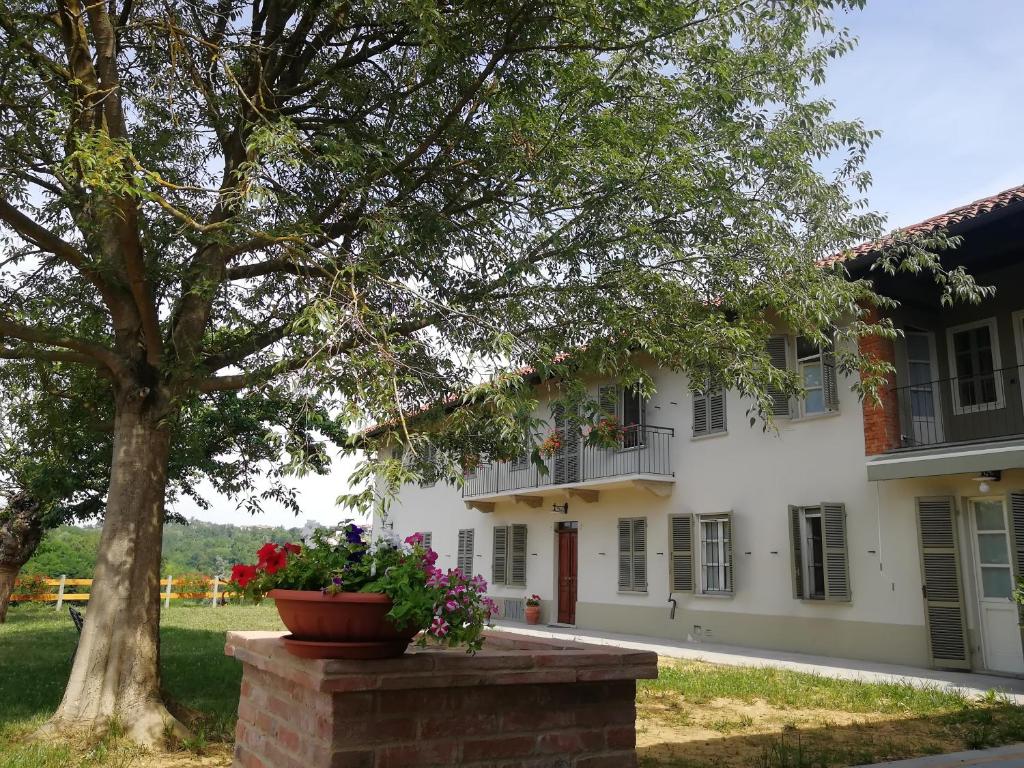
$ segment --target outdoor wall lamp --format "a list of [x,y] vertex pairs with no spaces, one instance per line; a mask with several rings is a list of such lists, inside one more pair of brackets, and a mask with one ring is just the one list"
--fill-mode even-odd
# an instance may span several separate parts
[[568,503],[562,504],[560,505],[556,503],[552,505],[552,513],[557,514],[568,515]]
[[992,471],[984,471],[972,479],[979,483],[979,493],[987,493],[991,487],[990,483],[999,482],[1001,479],[1001,470],[996,470]]

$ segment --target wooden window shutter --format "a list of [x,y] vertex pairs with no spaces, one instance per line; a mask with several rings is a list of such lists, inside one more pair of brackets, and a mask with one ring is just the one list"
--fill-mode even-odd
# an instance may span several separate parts
[[527,546],[527,524],[514,524],[509,527],[509,573],[508,584],[518,586],[526,586]]
[[838,385],[836,369],[835,355],[831,345],[822,349],[821,359],[822,365],[822,379],[824,403],[827,411],[834,412],[839,410],[839,402]]
[[622,404],[621,391],[619,386],[614,384],[600,386],[598,400],[601,411],[606,415],[614,418],[621,423],[621,414]]
[[[1014,491],[1009,494],[1008,508],[1010,512],[1010,524],[1009,528],[1011,547],[1011,560],[1013,565],[1014,583],[1018,584],[1024,577],[1024,491]],[[1018,604],[1018,608],[1022,635],[1022,643],[1024,643],[1024,604]]]
[[847,602],[851,601],[851,589],[849,571],[848,542],[845,504],[823,501],[820,506],[822,519],[825,580],[825,599],[830,601]]
[[508,556],[508,526],[494,526],[493,531],[492,574],[491,580],[493,584],[507,584]]
[[646,528],[647,523],[646,518],[637,518],[632,521],[633,533],[632,541],[633,549],[633,591],[647,592],[647,550],[646,545],[647,541]]
[[801,508],[794,506],[789,506],[789,527],[791,543],[791,563],[793,594],[794,598],[801,599],[805,598],[804,587],[801,530]]
[[708,409],[709,413],[708,420],[710,433],[726,431],[725,392],[724,387],[719,387],[708,393]]
[[916,504],[926,623],[933,666],[940,668],[970,669],[970,664],[955,519],[953,497],[918,497]]
[[633,534],[632,521],[628,519],[618,519],[618,544],[619,562],[618,585],[619,591],[631,591],[633,583],[633,560],[632,555],[633,547],[632,540]]
[[710,430],[708,417],[709,413],[709,399],[706,393],[702,391],[692,390],[693,406],[693,436],[702,436],[708,434]]
[[726,567],[726,573],[725,592],[734,593],[735,589],[735,564],[733,552],[733,535],[732,514],[727,514],[723,523],[723,531],[725,539]]
[[693,516],[688,514],[671,516],[669,520],[670,526],[670,587],[672,592],[694,592],[694,573]]
[[[788,343],[786,335],[770,336],[767,342],[767,353],[772,366],[784,370],[788,370]],[[772,415],[780,417],[790,417],[790,403],[788,395],[780,388],[772,386],[768,388],[768,395],[772,402]]]
[[457,566],[467,576],[472,575],[473,569],[474,541],[475,533],[474,529],[460,529],[459,533],[457,557]]

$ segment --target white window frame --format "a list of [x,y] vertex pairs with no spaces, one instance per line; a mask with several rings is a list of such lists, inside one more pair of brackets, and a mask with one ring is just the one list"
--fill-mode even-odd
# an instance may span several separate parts
[[[805,389],[805,395],[799,398],[799,415],[804,418],[822,416],[832,412],[828,406],[828,399],[826,391],[824,349],[820,344],[816,344],[816,354],[802,357],[798,356],[801,336],[793,336],[793,347],[796,365],[796,371],[799,377],[800,383]],[[813,365],[818,365],[820,372],[820,386],[807,388],[804,377],[804,369]],[[810,391],[821,391],[822,409],[819,411],[808,411],[807,406],[807,399],[806,394]]]
[[[825,521],[821,505],[800,507],[801,565],[804,595],[805,600],[825,601],[828,597],[828,586],[824,571],[827,566],[825,559]],[[816,518],[820,521],[821,561],[823,591],[819,594],[812,594],[811,563],[813,550],[809,545],[809,528],[807,521],[808,516]]]
[[[734,567],[730,557],[731,550],[730,541],[725,538],[725,524],[729,523],[731,529],[731,520],[729,515],[721,514],[697,515],[697,530],[698,546],[697,560],[700,583],[699,594],[708,596],[723,597],[731,597],[734,593]],[[708,589],[705,556],[708,540],[705,534],[705,525],[716,525],[719,533],[717,540],[717,561],[716,568],[720,584],[728,584],[728,589]]]
[[[999,372],[1002,366],[999,342],[998,326],[995,316],[947,328],[946,332],[947,342],[948,365],[951,379],[951,395],[954,414],[961,415],[984,411],[990,411],[1002,409],[1005,405],[1002,378]],[[990,332],[994,383],[996,394],[995,402],[964,406],[960,404],[959,376],[956,366],[954,336],[959,333],[975,329],[982,327],[988,327]]]
[[[912,326],[903,327],[904,336],[903,345],[904,358],[903,362],[906,369],[906,383],[908,391],[912,392],[911,378],[910,374],[911,356],[907,337],[912,334],[926,337],[929,348],[931,385],[931,390],[933,405],[934,432],[938,442],[943,442],[944,438],[943,413],[943,406],[936,338],[934,332]],[[909,403],[909,427],[912,438],[916,440],[913,410],[913,404]],[[914,362],[924,362],[915,358]]]

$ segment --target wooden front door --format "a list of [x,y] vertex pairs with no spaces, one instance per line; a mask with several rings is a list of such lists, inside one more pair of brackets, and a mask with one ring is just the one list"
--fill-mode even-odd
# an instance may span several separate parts
[[577,579],[578,557],[577,541],[578,530],[565,528],[558,531],[558,622],[564,624],[574,624],[577,596]]

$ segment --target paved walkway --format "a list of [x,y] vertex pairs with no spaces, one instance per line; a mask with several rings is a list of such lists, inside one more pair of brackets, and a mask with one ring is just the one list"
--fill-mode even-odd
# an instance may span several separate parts
[[988,768],[1024,768],[1024,743],[990,749],[956,753],[946,755],[925,757],[861,767],[859,768],[958,768],[968,766],[976,766]]
[[[942,671],[873,662],[749,648],[709,643],[694,643],[656,638],[552,626],[531,628],[517,623],[495,622],[504,631],[548,638],[559,638],[603,645],[611,645],[640,650],[652,650],[665,657],[697,660],[730,665],[768,667],[811,673],[829,677],[867,682],[902,682],[921,688],[936,688],[961,691],[968,695],[979,696],[993,689],[1002,692],[1010,702],[1024,706],[1024,679],[980,674]],[[985,763],[936,763],[933,765],[980,765]],[[918,768],[918,764],[911,761],[907,767]],[[929,766],[933,763],[920,763]]]

